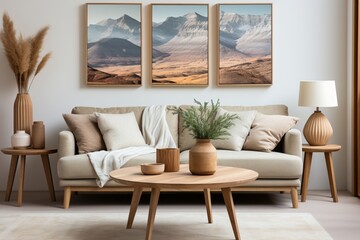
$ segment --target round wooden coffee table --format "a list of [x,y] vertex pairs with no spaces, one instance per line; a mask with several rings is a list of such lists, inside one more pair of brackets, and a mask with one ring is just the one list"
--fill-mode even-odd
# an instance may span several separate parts
[[224,200],[235,237],[235,239],[240,239],[240,235],[237,223],[236,215],[231,191],[231,187],[236,187],[255,180],[258,176],[257,172],[251,170],[239,168],[220,166],[217,167],[217,172],[213,175],[192,175],[189,171],[188,165],[180,165],[180,172],[166,172],[160,175],[144,175],[141,173],[140,166],[124,168],[112,171],[110,175],[114,181],[134,187],[134,190],[131,203],[127,226],[128,229],[132,227],[133,222],[142,192],[144,188],[152,188],[151,195],[149,212],[147,225],[146,240],[151,239],[157,205],[160,193],[160,189],[180,189],[184,190],[203,189],[204,193],[208,218],[208,222],[212,224],[210,189],[221,189]]

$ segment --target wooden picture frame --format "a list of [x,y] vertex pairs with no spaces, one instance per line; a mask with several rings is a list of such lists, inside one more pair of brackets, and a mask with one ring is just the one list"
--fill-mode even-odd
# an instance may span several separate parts
[[88,86],[142,86],[141,35],[141,27],[142,7],[142,3],[86,3],[87,42],[86,57],[86,82]]
[[151,4],[152,26],[151,30],[152,76],[151,82],[152,86],[208,86],[209,80],[208,72],[209,60],[209,18],[209,4]]
[[272,3],[250,3],[248,4],[217,4],[217,21],[218,27],[217,52],[218,58],[217,81],[217,86],[268,86],[272,85],[273,79],[273,36]]

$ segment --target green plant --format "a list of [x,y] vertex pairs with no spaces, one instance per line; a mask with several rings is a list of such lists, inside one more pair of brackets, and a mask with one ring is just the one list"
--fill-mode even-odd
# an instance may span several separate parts
[[226,113],[222,115],[218,115],[218,111],[220,107],[220,103],[219,99],[215,104],[212,99],[210,106],[208,102],[202,103],[194,99],[195,103],[199,106],[191,106],[185,109],[176,107],[171,109],[174,114],[179,114],[183,119],[183,127],[189,130],[192,136],[197,139],[225,139],[221,136],[229,136],[228,130],[233,124],[234,126],[233,120],[238,119],[238,116],[234,114],[230,114]]

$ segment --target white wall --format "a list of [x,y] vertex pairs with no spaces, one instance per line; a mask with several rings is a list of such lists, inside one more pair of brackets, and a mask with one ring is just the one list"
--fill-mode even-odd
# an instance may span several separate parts
[[[198,0],[197,3],[210,3],[210,87],[187,87],[171,88],[151,87],[149,83],[151,74],[150,56],[146,50],[151,48],[149,40],[150,3],[168,3],[172,1],[143,1],[143,67],[144,85],[139,88],[108,88],[86,87],[85,82],[85,9],[84,4],[89,1],[77,0],[56,1],[40,0],[0,0],[0,11],[6,10],[14,21],[16,29],[26,36],[33,34],[41,27],[48,24],[51,28],[45,40],[44,51],[53,51],[53,57],[36,79],[30,92],[34,108],[34,120],[43,120],[46,125],[47,147],[57,147],[57,133],[66,127],[61,114],[69,112],[73,106],[82,105],[105,107],[112,106],[163,104],[191,104],[194,97],[200,100],[219,99],[223,105],[237,104],[242,105],[287,104],[291,115],[297,116],[301,119],[296,127],[301,129],[313,109],[297,107],[299,81],[303,79],[336,79],[339,107],[322,109],[331,122],[334,129],[334,135],[331,142],[341,144],[344,148],[334,155],[335,172],[339,189],[346,189],[347,185],[348,146],[347,125],[348,112],[347,103],[347,1],[339,0],[295,0],[289,1],[273,0],[273,85],[269,87],[242,87],[222,88],[216,87],[215,74],[216,67],[215,56],[215,4],[226,1]],[[16,95],[15,80],[3,52],[0,56],[0,148],[9,147],[12,132],[12,106]],[[47,190],[46,183],[41,163],[37,158],[28,158],[26,169],[25,190]],[[311,174],[310,189],[328,189],[328,181],[325,165],[320,156],[315,154]],[[0,190],[5,190],[9,164],[9,156],[1,154],[0,167]],[[56,155],[51,155],[51,162],[55,184],[58,190],[56,172]],[[233,3],[250,2],[258,2],[237,0]],[[182,2],[194,2],[188,0]]]

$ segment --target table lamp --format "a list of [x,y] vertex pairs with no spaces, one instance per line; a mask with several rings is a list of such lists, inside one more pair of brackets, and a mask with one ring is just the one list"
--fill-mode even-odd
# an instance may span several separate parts
[[318,109],[321,107],[333,107],[338,106],[336,90],[335,81],[333,80],[320,81],[310,80],[300,81],[299,98],[298,105],[308,107],[315,107],[316,109],[312,115],[310,116],[305,125],[303,131],[304,136],[308,143],[313,146],[322,146],[327,144],[333,133],[332,127],[329,121],[323,113]]

